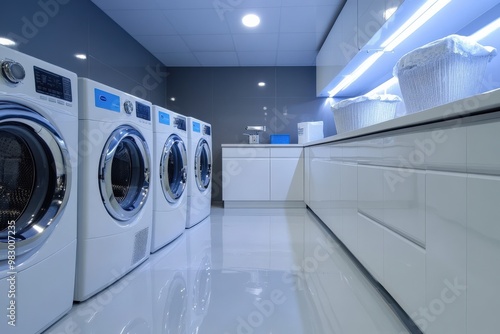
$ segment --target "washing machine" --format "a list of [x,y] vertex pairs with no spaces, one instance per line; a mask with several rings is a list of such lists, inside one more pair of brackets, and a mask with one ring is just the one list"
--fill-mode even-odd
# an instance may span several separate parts
[[187,167],[188,163],[187,152],[187,122],[186,117],[158,106],[153,106],[153,130],[154,134],[153,157],[153,175],[152,179],[154,184],[153,190],[154,204],[151,247],[152,253],[169,243],[183,233],[186,225],[187,207]]
[[6,47],[0,47],[0,247],[0,288],[2,316],[0,323],[0,333],[39,333],[65,314],[72,307],[75,271],[77,224],[77,197],[78,95],[76,74]]
[[79,78],[79,154],[80,158],[79,173],[78,241],[74,300],[83,301],[116,281],[148,258],[150,253],[150,247],[153,201],[150,193],[153,186],[150,181],[152,160],[150,151],[153,146],[152,105],[148,102],[97,82],[84,78]]
[[187,229],[197,224],[210,215],[211,207],[212,156],[212,134],[211,125],[192,117],[187,117],[188,129],[188,209],[186,227]]

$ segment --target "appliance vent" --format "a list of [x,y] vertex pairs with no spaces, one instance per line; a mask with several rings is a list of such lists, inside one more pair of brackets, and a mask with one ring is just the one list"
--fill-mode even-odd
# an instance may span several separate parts
[[147,246],[148,242],[149,231],[149,227],[148,227],[141,230],[135,234],[135,239],[133,255],[132,260],[132,265],[137,263],[137,262],[142,260],[146,255]]

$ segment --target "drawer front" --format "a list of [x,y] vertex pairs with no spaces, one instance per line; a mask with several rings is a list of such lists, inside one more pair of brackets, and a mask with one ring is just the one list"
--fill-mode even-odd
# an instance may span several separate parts
[[241,148],[222,148],[222,157],[225,158],[229,157],[242,158],[270,158],[270,148],[254,147],[243,147],[245,148],[239,147]]
[[495,175],[500,175],[500,121],[496,121],[489,123],[483,123],[467,126],[467,171],[470,173],[477,173]]
[[424,171],[414,170],[404,170],[392,168],[384,168],[384,209],[383,224],[393,229],[413,241],[425,247],[425,192],[426,175]]
[[358,246],[357,252],[357,256],[359,260],[378,282],[384,285],[385,278],[384,275],[384,243],[383,245],[384,237],[384,228],[372,220],[361,214],[358,214],[358,238],[357,242]]
[[271,158],[303,158],[303,148],[299,147],[295,147],[285,148],[279,147],[281,148],[270,148],[270,154]]
[[383,241],[383,264],[384,286],[386,289],[409,315],[413,317],[422,308],[426,306],[425,289],[425,250],[397,234],[387,229],[384,229]]

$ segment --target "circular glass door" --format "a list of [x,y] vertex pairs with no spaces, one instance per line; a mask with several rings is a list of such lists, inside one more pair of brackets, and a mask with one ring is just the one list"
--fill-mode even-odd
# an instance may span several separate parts
[[205,191],[209,187],[211,179],[212,165],[212,157],[210,148],[208,143],[205,139],[201,139],[198,144],[195,153],[195,177],[197,186],[200,191]]
[[169,203],[176,203],[184,192],[186,186],[187,172],[186,174],[187,166],[187,153],[185,145],[182,139],[178,135],[174,134],[167,139],[163,149],[160,161],[160,180],[162,189],[165,197]]
[[109,138],[102,153],[99,170],[99,181],[103,203],[111,216],[120,221],[127,221],[134,217],[142,208],[146,201],[149,193],[150,171],[150,167],[149,148],[144,138],[140,132],[131,126],[121,126],[116,129]]
[[9,245],[14,244],[17,257],[33,249],[43,242],[48,235],[46,231],[50,225],[54,225],[58,222],[57,218],[66,204],[70,192],[71,168],[68,149],[62,137],[51,123],[33,110],[20,104],[5,102],[0,102],[0,260],[7,259]]

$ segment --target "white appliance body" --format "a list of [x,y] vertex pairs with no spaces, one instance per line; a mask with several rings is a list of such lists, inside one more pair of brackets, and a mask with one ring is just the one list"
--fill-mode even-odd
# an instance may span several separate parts
[[188,117],[188,205],[188,210],[186,228],[189,228],[197,224],[210,215],[211,210],[212,178],[212,128],[210,124],[204,122],[194,118]]
[[5,47],[0,47],[1,74],[0,79],[0,289],[3,314],[0,323],[0,333],[40,333],[72,308],[75,271],[77,220],[78,112],[78,95],[76,74]]
[[88,79],[79,78],[80,109],[79,114],[79,141],[80,157],[79,180],[78,237],[75,289],[74,300],[83,301],[116,281],[148,258],[150,253],[150,247],[153,201],[150,195],[152,185],[150,181],[152,160],[150,151],[153,146],[152,105],[146,101]]
[[154,205],[151,248],[152,253],[169,243],[183,233],[186,225],[187,215],[187,177],[188,169],[187,142],[187,121],[186,117],[157,106],[153,106],[153,129],[154,133],[153,174],[152,178],[154,185],[153,189]]

